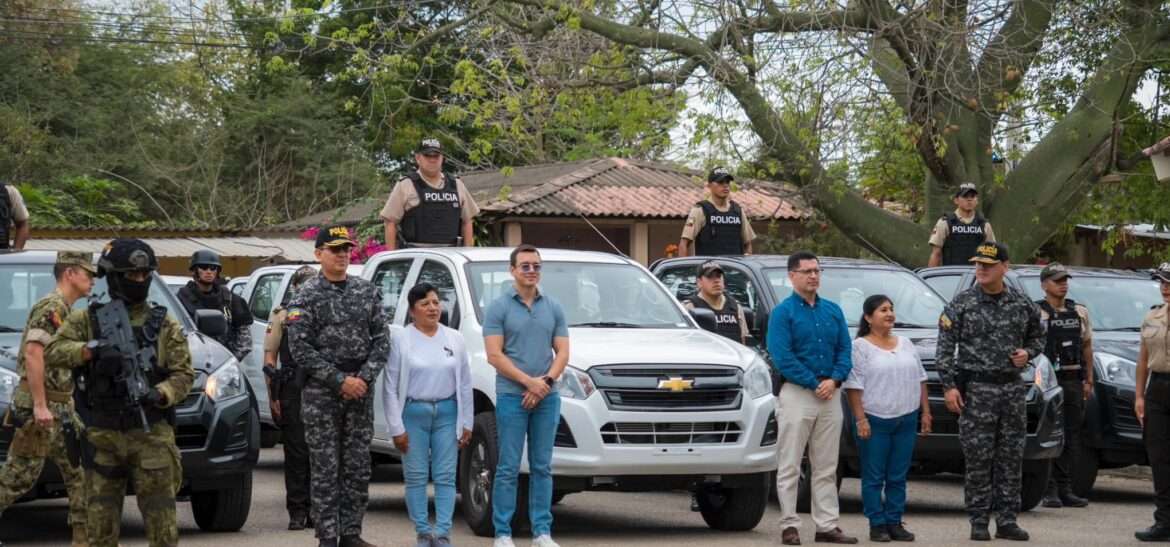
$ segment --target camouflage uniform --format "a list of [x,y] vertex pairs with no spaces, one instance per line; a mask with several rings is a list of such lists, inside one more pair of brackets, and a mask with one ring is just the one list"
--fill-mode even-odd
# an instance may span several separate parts
[[44,377],[47,404],[54,417],[54,423],[47,430],[37,424],[33,418],[33,399],[29,389],[25,357],[26,343],[37,343],[47,347],[70,310],[63,294],[57,289],[33,305],[19,346],[18,365],[20,384],[15,392],[11,410],[16,422],[23,424],[14,436],[8,452],[8,458],[0,472],[0,512],[33,487],[40,475],[46,458],[51,458],[60,471],[69,496],[69,523],[76,529],[84,530],[86,525],[86,510],[84,477],[81,469],[71,463],[66,454],[62,424],[69,422],[80,432],[81,422],[74,410],[72,396],[73,382],[70,370],[45,366]]
[[1011,364],[1010,355],[1015,349],[1024,348],[1031,359],[1043,352],[1045,340],[1039,309],[1022,294],[1009,287],[997,295],[989,295],[977,286],[960,293],[948,304],[941,318],[936,358],[938,370],[945,389],[959,387],[963,394],[965,405],[959,418],[960,438],[966,466],[964,493],[970,519],[973,524],[987,524],[993,511],[997,513],[997,526],[1014,525],[1019,509],[1023,451],[1026,439],[1026,395],[1030,385],[1020,380],[1020,369]]
[[[359,535],[368,499],[368,484],[371,472],[369,448],[373,433],[373,403],[376,380],[388,358],[389,346],[386,318],[381,306],[381,296],[376,287],[363,279],[350,277],[343,283],[334,284],[320,275],[306,282],[290,303],[286,320],[291,352],[307,379],[302,392],[302,414],[310,449],[312,517],[316,527],[316,537],[324,539]],[[340,388],[346,376],[357,376],[369,387],[361,400],[348,401],[341,399]]]
[[[123,430],[88,427],[86,438],[94,452],[92,465],[87,462],[86,477],[88,488],[88,533],[91,547],[117,547],[127,478],[133,478],[138,506],[143,516],[148,543],[153,547],[178,545],[178,535],[175,496],[182,482],[181,464],[172,426],[165,421],[151,423],[151,433],[145,433],[137,423]],[[173,317],[166,316],[158,335],[157,366],[166,371],[166,378],[154,386],[163,397],[163,406],[170,408],[185,399],[192,386],[194,375],[189,347],[180,325]],[[82,358],[84,346],[99,335],[88,310],[78,310],[69,315],[46,351],[46,361],[52,366],[79,368],[90,364]],[[151,315],[151,307],[145,303],[128,306],[131,326],[141,327]]]

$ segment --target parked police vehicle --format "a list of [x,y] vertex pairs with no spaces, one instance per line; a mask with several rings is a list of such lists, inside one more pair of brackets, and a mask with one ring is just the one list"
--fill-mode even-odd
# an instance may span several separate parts
[[[1078,267],[1067,267],[1070,275],[1068,298],[1087,307],[1093,331],[1094,365],[1094,391],[1086,404],[1084,430],[1081,436],[1082,448],[1072,479],[1073,491],[1080,496],[1089,496],[1099,470],[1149,464],[1142,438],[1142,430],[1134,412],[1136,361],[1140,345],[1140,326],[1150,307],[1162,303],[1158,282],[1151,280],[1148,272]],[[975,275],[970,267],[951,266],[920,269],[917,275],[949,299],[958,292],[973,285]],[[1045,297],[1039,278],[1042,266],[1022,265],[1012,267],[1005,281],[1035,301]]]
[[[243,527],[249,515],[252,493],[252,471],[258,459],[260,428],[255,397],[236,360],[223,346],[200,332],[163,281],[156,275],[148,293],[151,301],[166,308],[169,315],[179,322],[187,338],[196,375],[191,392],[175,409],[175,440],[181,454],[183,481],[179,497],[189,497],[195,521],[202,531],[236,531]],[[18,348],[30,308],[56,286],[52,271],[57,253],[44,251],[0,252],[0,414],[6,412],[20,378],[15,371]],[[57,467],[49,460],[35,486],[21,501],[67,496]],[[199,326],[211,332],[226,328],[225,319],[211,311]],[[0,457],[5,458],[12,435],[12,429],[0,429]],[[107,301],[105,278],[95,279],[93,296],[102,301]],[[85,307],[90,300],[80,299],[75,307]]]
[[[750,349],[702,329],[646,268],[629,259],[606,253],[541,249],[543,268],[540,290],[562,304],[570,330],[570,362],[557,386],[563,402],[553,450],[554,499],[585,490],[634,491],[688,490],[696,492],[703,520],[713,529],[744,530],[755,528],[766,510],[778,435],[768,363]],[[491,537],[491,484],[496,465],[495,370],[486,360],[481,327],[486,308],[514,284],[509,271],[509,248],[416,248],[380,253],[367,262],[361,276],[378,286],[392,330],[403,328],[408,320],[406,299],[408,288],[425,281],[438,288],[447,325],[463,333],[471,359],[475,419],[471,444],[460,453],[457,484],[462,493],[462,514],[476,534]],[[376,402],[376,426],[372,449],[382,461],[399,458],[388,433],[381,400]],[[525,518],[525,487],[520,487],[517,514]],[[525,459],[520,473],[528,473]]]
[[[893,332],[912,340],[929,375],[927,384],[933,418],[933,433],[917,440],[913,462],[916,471],[925,473],[942,472],[962,473],[963,457],[958,438],[958,416],[946,410],[942,386],[934,366],[939,318],[946,301],[910,271],[897,265],[864,260],[821,257],[820,262],[824,272],[818,294],[839,304],[851,329],[855,333],[865,299],[872,294],[885,294],[892,299],[898,319]],[[737,299],[749,319],[752,335],[748,342],[766,356],[765,339],[771,309],[793,293],[788,277],[786,256],[753,255],[734,257],[690,257],[659,260],[650,269],[681,301],[695,292],[695,271],[699,264],[713,260],[719,263],[724,271],[725,291]],[[1021,506],[1025,511],[1034,507],[1041,501],[1050,470],[1049,461],[1060,453],[1063,438],[1061,406],[1063,397],[1050,364],[1044,356],[1038,356],[1021,374],[1021,381],[1034,385],[1027,395],[1027,436]],[[844,419],[839,476],[859,476],[859,455],[855,438],[853,420]],[[797,510],[807,511],[809,504],[808,471],[802,471]],[[844,417],[853,415],[846,408]]]

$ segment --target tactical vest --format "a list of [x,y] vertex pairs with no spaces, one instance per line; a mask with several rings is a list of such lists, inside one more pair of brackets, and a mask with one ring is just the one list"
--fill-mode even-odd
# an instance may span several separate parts
[[716,309],[697,294],[688,299],[697,308],[704,308],[714,312],[716,320],[716,327],[713,332],[737,342],[742,342],[742,332],[739,320],[739,303],[729,295],[724,295],[724,306],[720,309]]
[[974,256],[978,246],[986,240],[986,220],[977,212],[971,224],[963,223],[953,211],[944,217],[947,223],[947,233],[942,252],[942,265],[969,265],[970,258]]
[[436,189],[425,182],[417,170],[406,177],[413,183],[420,204],[405,213],[401,223],[401,235],[406,243],[455,244],[459,236],[462,222],[461,207],[457,184],[454,178],[447,174],[443,174],[444,183],[442,188]]
[[1036,301],[1038,306],[1048,314],[1047,327],[1047,339],[1044,352],[1057,371],[1072,371],[1082,369],[1083,357],[1082,319],[1076,310],[1075,303],[1070,299],[1066,299],[1064,311],[1057,311],[1044,299]]
[[250,322],[250,314],[242,298],[234,298],[234,294],[223,285],[216,285],[213,290],[219,290],[218,306],[213,308],[205,306],[201,298],[200,290],[196,288],[192,289],[190,285],[180,288],[178,295],[180,301],[193,320],[196,315],[196,311],[202,309],[210,309],[222,312],[229,326],[237,328]]
[[743,216],[741,207],[734,201],[729,202],[730,207],[727,212],[720,211],[709,201],[705,200],[695,204],[702,209],[705,219],[705,224],[695,240],[695,255],[712,256],[742,255],[744,250],[743,231]]
[[[78,390],[85,393],[76,399],[86,408],[81,413],[85,418],[86,425],[99,428],[126,431],[143,427],[137,408],[131,407],[127,401],[127,394],[122,383],[114,377],[101,374],[98,366],[85,367],[84,378],[78,384]],[[167,312],[165,307],[151,305],[150,315],[144,325],[132,327],[140,349],[151,344],[159,344],[159,337]],[[144,403],[143,410],[149,423],[153,424],[164,420],[173,426],[175,421],[174,405],[164,410]],[[148,382],[153,386],[167,379],[170,373],[159,365],[157,354],[146,376]],[[96,312],[103,304],[90,304],[89,313],[94,332],[102,332]]]
[[278,354],[280,361],[281,368],[292,370],[297,368],[297,364],[292,355],[289,340],[287,322],[282,322],[281,327],[281,340],[278,349]]
[[9,249],[11,244],[9,240],[10,235],[10,227],[12,223],[13,217],[12,211],[13,207],[8,191],[8,184],[0,185],[0,249]]

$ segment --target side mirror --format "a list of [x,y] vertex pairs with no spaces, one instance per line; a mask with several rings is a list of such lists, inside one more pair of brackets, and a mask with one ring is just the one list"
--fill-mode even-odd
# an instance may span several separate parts
[[714,331],[716,328],[716,317],[714,311],[704,308],[692,308],[688,310],[690,314],[696,321],[702,329],[709,331]]
[[227,333],[228,329],[226,318],[221,311],[215,310],[200,309],[196,310],[195,317],[196,327],[198,331],[208,336],[215,338],[223,335]]

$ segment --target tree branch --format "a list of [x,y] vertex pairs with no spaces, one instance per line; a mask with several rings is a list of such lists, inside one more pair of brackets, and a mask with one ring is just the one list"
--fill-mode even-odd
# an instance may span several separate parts
[[1031,66],[1042,46],[1051,23],[1056,2],[1052,0],[1023,0],[1014,4],[1011,14],[984,51],[976,69],[976,73],[981,84],[980,105],[997,118],[1002,111],[999,104],[1022,84],[1024,75]]

